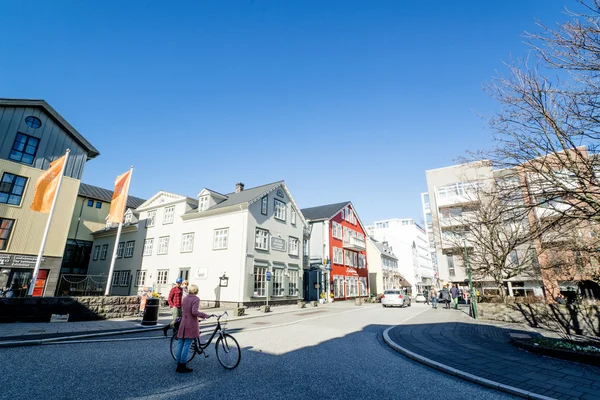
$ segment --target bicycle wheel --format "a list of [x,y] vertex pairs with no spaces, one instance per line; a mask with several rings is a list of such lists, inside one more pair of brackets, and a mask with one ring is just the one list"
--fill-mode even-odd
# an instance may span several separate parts
[[[176,335],[173,335],[170,341],[170,348],[171,354],[174,360],[176,360],[177,347],[178,347],[179,340]],[[196,341],[194,340],[190,346],[188,353],[187,362],[189,362],[195,357],[196,353]]]
[[222,366],[227,369],[233,369],[237,367],[241,359],[241,351],[239,346],[235,338],[228,334],[224,334],[217,339],[215,347],[217,357]]

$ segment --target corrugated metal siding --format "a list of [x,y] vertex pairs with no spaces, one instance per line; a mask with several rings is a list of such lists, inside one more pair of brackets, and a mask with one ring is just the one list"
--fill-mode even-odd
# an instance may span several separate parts
[[[0,217],[16,219],[8,247],[5,252],[22,254],[37,255],[45,227],[47,222],[48,214],[31,211],[29,207],[32,201],[37,180],[42,175],[43,171],[20,164],[0,159],[0,172],[4,171],[28,177],[27,183],[21,205],[17,207],[0,204]],[[62,257],[73,212],[80,181],[66,177],[63,179],[45,249],[44,255]]]
[[[65,175],[72,178],[80,179],[87,159],[87,152],[78,143],[39,108],[35,107],[0,107],[0,158],[7,160],[18,132],[23,133],[40,139],[37,153],[32,166],[39,169],[46,170],[51,162],[62,156],[68,147],[71,151]],[[26,125],[25,120],[26,116],[35,116],[43,123],[37,130]]]

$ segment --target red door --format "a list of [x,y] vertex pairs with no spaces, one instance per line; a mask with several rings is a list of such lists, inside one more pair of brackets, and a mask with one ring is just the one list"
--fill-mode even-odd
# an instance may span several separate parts
[[32,295],[34,297],[41,297],[43,294],[48,274],[49,270],[39,270],[39,271],[34,287]]

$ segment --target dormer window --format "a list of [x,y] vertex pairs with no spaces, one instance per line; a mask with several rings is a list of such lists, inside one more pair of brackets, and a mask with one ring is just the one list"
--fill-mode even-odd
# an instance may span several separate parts
[[112,227],[112,222],[108,220],[106,222],[105,229],[108,230]]
[[126,224],[130,224],[132,221],[132,213],[127,213],[126,215],[125,213],[124,222]]
[[198,206],[199,211],[203,211],[207,209],[209,204],[209,196],[201,196],[199,200],[199,208]]

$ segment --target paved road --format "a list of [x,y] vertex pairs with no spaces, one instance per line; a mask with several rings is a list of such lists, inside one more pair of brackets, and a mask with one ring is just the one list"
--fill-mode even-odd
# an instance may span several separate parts
[[243,348],[241,365],[235,371],[226,371],[218,363],[213,350],[209,359],[198,357],[189,365],[195,370],[190,374],[174,374],[175,365],[168,351],[168,341],[164,339],[94,342],[2,349],[3,371],[0,380],[3,398],[54,399],[188,399],[229,399],[238,398],[261,399],[391,399],[408,398],[447,399],[451,393],[458,393],[464,398],[507,399],[511,397],[463,381],[433,370],[404,358],[384,344],[381,338],[383,330],[427,309],[420,304],[406,309],[383,309],[380,305],[356,307],[348,303],[347,307],[326,308],[230,323],[230,328],[237,329],[235,336]]

